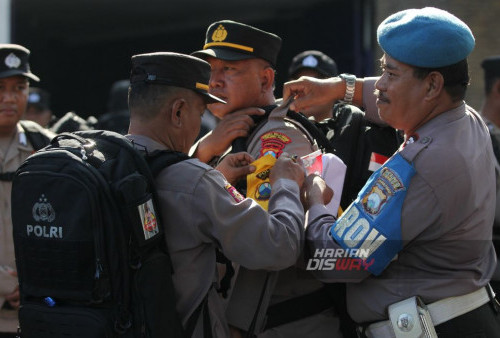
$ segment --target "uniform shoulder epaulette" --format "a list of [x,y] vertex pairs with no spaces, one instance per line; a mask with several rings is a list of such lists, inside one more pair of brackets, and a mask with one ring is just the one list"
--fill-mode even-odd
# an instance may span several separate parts
[[433,138],[429,136],[425,136],[413,141],[413,138],[409,138],[406,142],[404,148],[401,152],[401,154],[407,161],[411,162],[425,149],[429,147],[429,146],[432,142]]

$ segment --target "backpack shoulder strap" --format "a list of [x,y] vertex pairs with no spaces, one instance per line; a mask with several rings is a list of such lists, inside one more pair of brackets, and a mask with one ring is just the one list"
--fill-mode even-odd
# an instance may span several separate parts
[[330,143],[324,133],[319,129],[315,123],[307,118],[304,114],[300,113],[290,110],[288,110],[287,115],[288,118],[297,122],[308,132],[317,143],[320,148],[325,152],[331,153],[333,150]]
[[[267,121],[272,110],[273,110],[278,106],[274,104],[275,105],[268,105],[270,106],[260,107],[265,111],[265,115],[250,115],[254,122],[254,126],[249,132],[249,136],[254,131],[261,126]],[[235,153],[245,151],[247,150],[247,143],[248,137],[240,137],[233,140],[231,147],[231,153]]]
[[155,177],[165,168],[181,161],[186,160],[190,158],[187,154],[181,152],[166,150],[157,150],[147,154],[145,158],[151,171],[153,177]]
[[31,121],[25,120],[18,121],[19,122],[25,133],[28,140],[35,150],[39,150],[43,148],[49,144],[51,139],[55,136],[55,134],[35,123]]

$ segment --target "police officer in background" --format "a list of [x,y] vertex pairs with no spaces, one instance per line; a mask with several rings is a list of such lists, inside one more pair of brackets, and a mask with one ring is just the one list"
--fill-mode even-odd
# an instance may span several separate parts
[[25,112],[23,116],[23,119],[35,121],[41,126],[45,128],[49,128],[56,119],[52,112],[50,104],[50,93],[46,90],[36,87],[29,87],[29,93],[27,107]]
[[35,135],[37,140],[45,146],[53,135],[32,121],[24,121],[22,125],[19,121],[25,112],[28,98],[30,80],[38,82],[39,78],[30,71],[29,60],[29,50],[22,46],[14,44],[0,44],[0,337],[14,337],[18,323],[17,312],[20,302],[12,234],[11,203],[11,196],[12,180],[14,173],[24,160],[36,150],[41,144],[34,145],[33,138],[27,135]]
[[130,115],[128,107],[128,89],[130,83],[128,79],[122,79],[114,82],[111,86],[108,97],[107,106],[107,111],[103,114],[99,116],[97,120],[96,129],[109,130],[125,135],[128,131],[130,119]]
[[[317,269],[317,276],[326,281],[349,280],[347,291],[348,310],[351,316],[359,325],[360,334],[370,337],[436,336],[443,337],[498,337],[500,330],[499,307],[488,284],[496,265],[495,251],[491,239],[495,205],[495,186],[494,157],[487,128],[478,114],[463,101],[469,80],[467,58],[474,46],[474,37],[466,24],[448,12],[436,8],[408,9],[391,15],[380,24],[377,31],[378,42],[384,52],[381,62],[383,72],[376,84],[379,115],[390,125],[404,131],[406,143],[371,178],[361,191],[359,197],[337,221],[323,206],[324,183],[318,177],[308,180],[307,240],[310,250],[311,259],[322,259],[325,252],[350,252],[360,268],[343,271]],[[293,95],[297,97],[296,105],[307,104],[337,85],[335,79],[320,84],[303,79],[286,84],[284,98]]]
[[[247,164],[253,160],[246,152],[227,156],[217,167],[220,172],[194,158],[185,160],[170,166],[160,172],[156,179],[156,187],[159,197],[167,244],[175,273],[173,279],[177,300],[177,308],[189,337],[230,337],[222,303],[213,285],[218,280],[216,268],[216,248],[220,249],[229,259],[250,269],[279,270],[292,265],[300,255],[303,238],[303,228],[304,212],[298,194],[304,178],[303,167],[285,154],[277,162],[270,174],[273,188],[269,213],[252,200],[243,198],[229,183],[252,172],[252,167]],[[207,92],[211,66],[200,58],[174,53],[152,53],[133,56],[130,83],[129,102],[131,119],[128,138],[133,141],[137,149],[151,153],[156,150],[170,150],[187,154],[199,132],[202,115],[208,103],[225,102]]]
[[[487,58],[480,64],[484,70],[485,97],[482,106],[481,113],[490,132],[494,152],[496,161],[497,189],[495,219],[493,230],[493,240],[497,254],[500,253],[500,55],[495,55]],[[500,265],[498,264],[491,281],[491,284],[495,292],[500,292]]]
[[[281,38],[276,35],[245,24],[229,20],[221,20],[213,23],[207,28],[204,49],[191,53],[206,60],[211,66],[211,75],[209,85],[209,92],[225,100],[228,104],[214,103],[207,106],[221,120],[217,127],[197,144],[194,155],[205,162],[232,149],[242,146],[256,159],[269,154],[278,159],[284,152],[301,156],[308,154],[318,149],[316,144],[295,124],[286,119],[288,107],[284,105],[278,107],[274,96],[275,72],[277,57],[282,43]],[[339,322],[333,309],[334,305],[322,283],[317,280],[300,265],[301,261],[289,268],[278,271],[252,270],[240,266],[226,311],[230,325],[242,331],[262,337],[272,337],[279,335],[290,337],[340,337]],[[271,202],[268,196],[261,194],[258,200]],[[256,244],[253,255],[261,251],[260,246]],[[248,196],[255,195],[249,190]]]
[[[314,50],[306,50],[294,56],[288,70],[288,80],[295,80],[303,76],[308,76],[320,79],[334,77],[338,75],[338,70],[335,61],[327,55],[320,51]],[[313,117],[318,122],[328,118],[332,118],[334,102],[323,106],[315,106],[304,109],[300,112],[309,117]]]

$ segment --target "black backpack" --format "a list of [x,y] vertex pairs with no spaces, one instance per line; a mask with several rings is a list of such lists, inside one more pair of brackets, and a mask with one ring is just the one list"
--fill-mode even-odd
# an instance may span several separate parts
[[14,242],[21,297],[19,316],[21,333],[23,338],[68,337],[183,337],[185,334],[175,308],[175,295],[171,277],[172,271],[153,184],[153,177],[164,167],[188,158],[185,154],[164,151],[147,154],[146,158],[134,148],[132,142],[117,133],[105,131],[83,131],[74,133],[64,133],[55,137],[48,146],[33,154],[20,166],[13,181],[12,212]]
[[374,171],[369,169],[372,155],[377,154],[388,158],[394,154],[404,140],[401,135],[395,128],[388,126],[381,126],[367,120],[363,111],[356,107],[351,105],[341,104],[335,104],[333,111],[334,117],[315,124],[323,133],[327,138],[331,147],[328,151],[335,154],[343,161],[347,168],[340,205],[344,211],[356,198],[359,192]]

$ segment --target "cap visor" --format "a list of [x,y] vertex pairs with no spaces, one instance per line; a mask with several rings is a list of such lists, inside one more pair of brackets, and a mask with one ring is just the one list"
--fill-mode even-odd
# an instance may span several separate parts
[[21,70],[12,69],[0,73],[0,78],[4,78],[14,76],[22,76],[27,77],[37,82],[41,81],[40,80],[37,76],[31,73],[28,73]]
[[255,57],[255,56],[237,52],[231,50],[215,48],[211,48],[209,49],[201,50],[191,53],[192,56],[198,57],[204,59],[207,57],[212,57],[224,60],[233,61],[250,59]]

